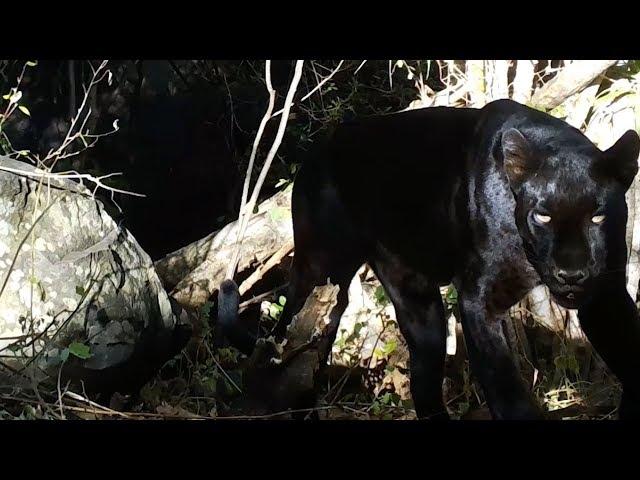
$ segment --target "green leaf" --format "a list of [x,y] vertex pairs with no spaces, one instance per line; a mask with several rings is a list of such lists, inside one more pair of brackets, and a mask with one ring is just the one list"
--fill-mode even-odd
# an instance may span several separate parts
[[36,276],[34,275],[33,275],[29,277],[29,281],[33,286],[37,288],[40,294],[41,300],[43,303],[46,299],[46,293],[43,286]]
[[286,297],[282,296],[280,296],[278,300],[279,304],[283,306],[286,304]]
[[19,352],[23,347],[24,346],[17,342],[9,345],[6,348],[13,352]]
[[567,368],[567,364],[566,357],[561,355],[554,358],[554,364],[557,369],[565,371]]
[[280,305],[273,303],[269,305],[269,316],[275,320],[278,320],[281,313],[282,313],[283,307]]
[[566,118],[568,114],[566,109],[566,105],[563,103],[554,108],[547,113],[557,118],[562,118],[562,119]]
[[20,105],[18,107],[21,112],[28,116],[30,116],[30,113],[26,106]]
[[386,392],[380,399],[382,404],[385,405],[391,405],[392,403],[392,399],[391,394],[390,392]]
[[448,289],[445,296],[445,299],[448,304],[453,305],[457,304],[458,298],[458,296],[457,291],[453,285],[451,285]]
[[201,312],[204,317],[209,318],[211,309],[213,307],[213,303],[211,302],[205,302],[203,306],[201,308]]
[[16,92],[12,94],[9,98],[10,105],[16,103],[21,99],[23,94],[22,93],[21,91],[16,91]]
[[458,405],[458,411],[460,416],[465,415],[469,410],[470,406],[469,402],[460,402]]
[[26,64],[28,66],[33,67],[37,65],[37,61],[27,61]]
[[87,359],[92,356],[90,352],[90,347],[82,343],[74,342],[69,345],[68,349],[71,354],[81,359]]
[[282,207],[275,207],[270,210],[269,211],[270,218],[275,222],[285,219],[289,216],[288,211],[288,210]]
[[76,294],[80,296],[84,296],[85,295],[85,291],[83,287],[81,286],[76,286],[75,290]]
[[566,365],[568,370],[576,375],[578,375],[580,370],[576,357],[572,355],[567,357]]
[[378,305],[383,306],[387,305],[389,302],[389,300],[383,287],[382,286],[378,286],[374,292],[374,294],[375,300]]
[[232,348],[228,347],[229,348],[221,348],[217,351],[219,359],[223,362],[237,362],[238,357],[239,353],[238,351]]
[[70,353],[68,348],[65,348],[60,354],[60,358],[63,363],[67,361],[69,354]]
[[359,322],[354,325],[354,334],[357,338],[360,334],[360,330],[361,331],[365,324],[361,322]]
[[385,354],[388,355],[395,351],[397,347],[397,341],[394,339],[386,343],[382,349]]

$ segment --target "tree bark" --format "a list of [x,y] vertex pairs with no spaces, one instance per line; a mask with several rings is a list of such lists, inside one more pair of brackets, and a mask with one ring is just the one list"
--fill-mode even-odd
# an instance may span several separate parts
[[486,62],[492,66],[488,71],[490,72],[489,79],[491,100],[495,100],[509,98],[508,79],[508,71],[511,60],[494,60]]

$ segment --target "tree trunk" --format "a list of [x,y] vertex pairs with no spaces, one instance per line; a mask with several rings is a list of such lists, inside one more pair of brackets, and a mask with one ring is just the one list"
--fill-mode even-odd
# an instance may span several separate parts
[[523,104],[527,104],[530,101],[532,92],[535,65],[533,60],[517,60],[515,77],[513,83],[513,100]]
[[509,98],[508,79],[508,71],[511,61],[509,60],[493,60],[485,62],[491,67],[487,70],[489,74],[488,76],[489,80],[491,100],[495,100]]
[[479,108],[484,106],[486,102],[485,75],[484,74],[484,60],[467,60],[466,70],[467,80],[469,87],[470,106]]

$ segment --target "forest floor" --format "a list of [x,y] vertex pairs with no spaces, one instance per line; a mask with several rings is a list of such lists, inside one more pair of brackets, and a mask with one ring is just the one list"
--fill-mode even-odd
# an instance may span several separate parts
[[[64,386],[48,392],[14,388],[0,391],[0,418],[5,419],[222,419],[290,419],[290,412],[255,413],[242,407],[245,396],[242,374],[245,357],[231,347],[210,349],[211,332],[207,331],[196,349],[188,349],[169,361],[137,394],[126,396],[115,394],[110,398],[89,398],[83,392],[66,390]],[[345,365],[330,365],[319,382],[316,409],[305,411],[307,417],[323,420],[411,420],[416,418],[409,388],[408,351],[394,321],[390,322],[384,332],[377,340],[376,354],[363,359],[361,353],[346,341],[354,338],[339,338],[333,349],[351,349],[353,363]],[[523,375],[532,385],[532,392],[551,419],[576,420],[603,420],[616,418],[620,389],[616,380],[611,376],[598,358],[589,353],[589,366],[576,349],[569,355],[566,350],[557,349],[537,352],[536,365]],[[447,408],[452,419],[487,420],[491,418],[481,390],[470,369],[461,335],[455,354],[447,355],[443,393]]]

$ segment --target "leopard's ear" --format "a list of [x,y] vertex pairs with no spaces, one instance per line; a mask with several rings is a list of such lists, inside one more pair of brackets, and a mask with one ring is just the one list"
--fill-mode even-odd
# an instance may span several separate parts
[[521,132],[515,128],[511,128],[502,133],[501,140],[501,144],[504,167],[508,178],[512,188],[516,189],[531,175],[535,173],[539,166],[539,162],[534,154],[529,142]]
[[598,160],[594,166],[600,174],[612,178],[621,184],[626,191],[629,188],[638,171],[638,158],[640,151],[640,138],[634,130],[629,130],[623,134],[617,142],[603,153],[602,157]]

